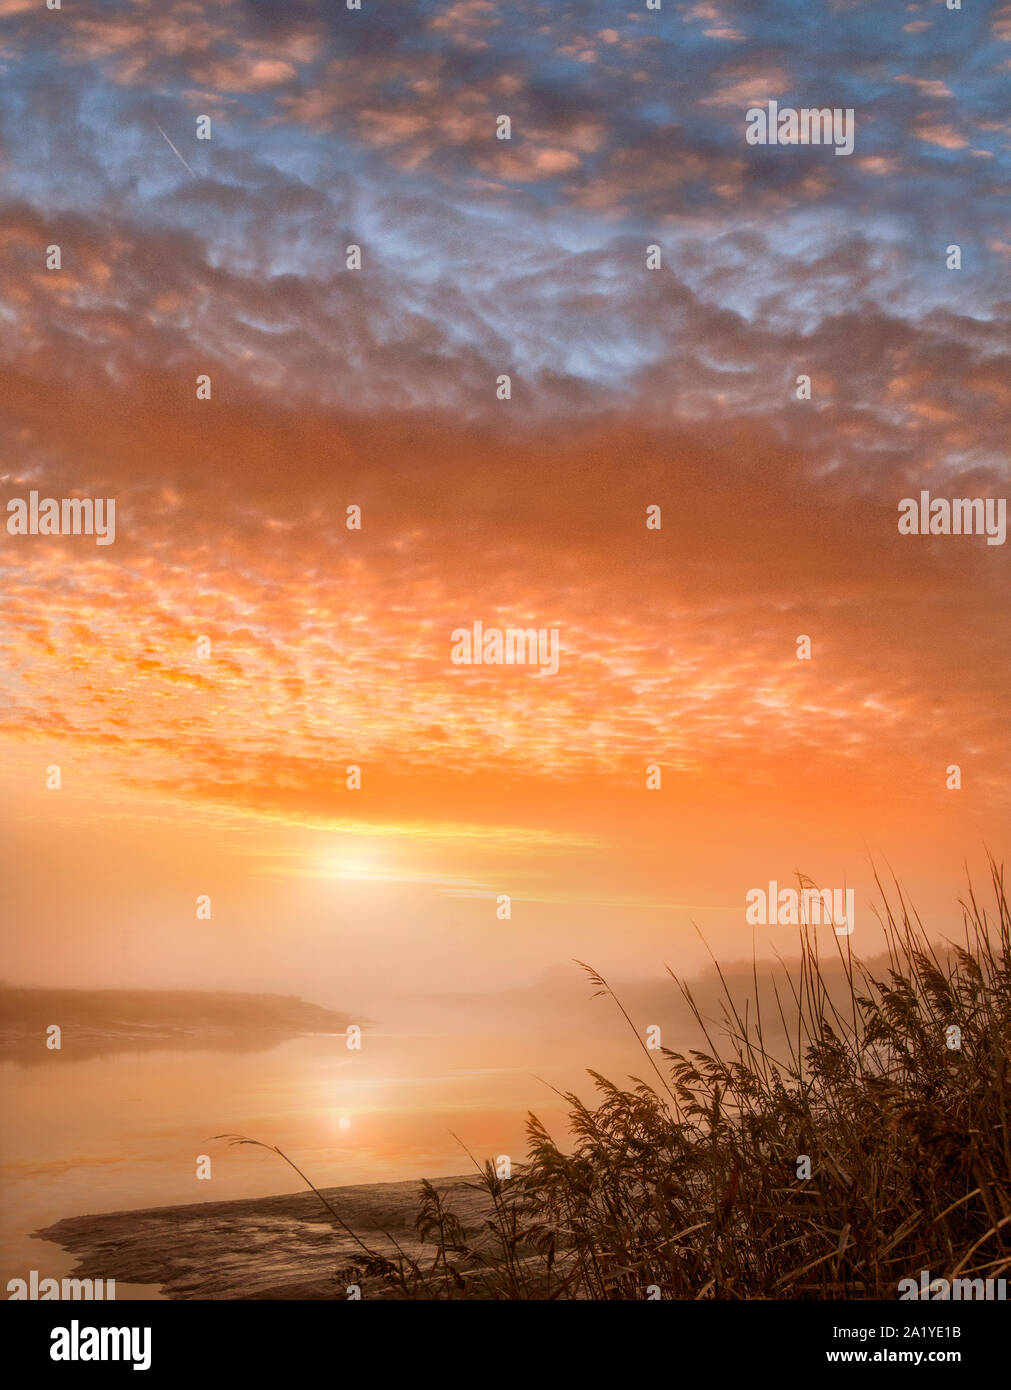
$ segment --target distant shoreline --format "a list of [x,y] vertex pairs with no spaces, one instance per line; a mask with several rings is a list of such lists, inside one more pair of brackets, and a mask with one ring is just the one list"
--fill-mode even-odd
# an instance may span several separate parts
[[[0,1058],[27,1065],[53,1063],[62,1058],[81,1060],[115,1053],[164,1049],[238,1051],[262,1051],[290,1038],[312,1034],[340,1034],[346,1030],[353,1016],[308,1002],[292,995],[186,990],[78,990],[12,986],[0,984]],[[52,1047],[49,1034],[54,1024],[59,1028],[59,1048]],[[370,1021],[356,1016],[359,1026]]]
[[[361,1248],[335,1221],[312,1191],[269,1196],[70,1217],[34,1232],[32,1237],[55,1243],[77,1258],[73,1276],[157,1286],[168,1299],[346,1300],[348,1286],[335,1278],[337,1270],[362,1255]],[[418,1207],[420,1179],[320,1189],[352,1230],[373,1250],[395,1255],[394,1239],[411,1257],[424,1253],[413,1224]],[[447,1194],[466,1226],[479,1224],[488,1210],[488,1195],[474,1189],[477,1175],[434,1179],[433,1186]]]

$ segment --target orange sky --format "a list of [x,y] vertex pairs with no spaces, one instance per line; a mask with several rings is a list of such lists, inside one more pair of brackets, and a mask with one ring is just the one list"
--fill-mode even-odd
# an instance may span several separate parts
[[[432,419],[407,429],[401,421],[268,416],[255,401],[183,402],[162,417],[153,402],[106,397],[100,411],[66,393],[48,433],[102,440],[91,493],[118,497],[116,545],[98,548],[89,538],[6,537],[8,709],[3,774],[14,819],[4,887],[21,929],[8,951],[8,975],[50,983],[161,983],[292,988],[331,1001],[425,987],[495,988],[579,954],[628,975],[702,960],[693,918],[721,954],[750,953],[744,893],[801,869],[825,885],[857,885],[861,928],[870,934],[870,859],[890,861],[935,926],[950,925],[964,857],[978,864],[1006,827],[1006,668],[999,663],[998,563],[970,537],[903,542],[880,501],[805,481],[805,459],[774,457],[757,433],[743,458],[730,438],[644,431],[621,419],[582,432],[565,445]],[[473,623],[559,628],[562,657],[555,677],[523,668],[453,666],[450,632]],[[361,533],[343,526],[349,502],[363,506]],[[663,529],[646,531],[645,505],[662,505]],[[212,920],[195,921],[195,897],[212,894]],[[948,763],[962,765],[963,790],[945,790]],[[61,765],[62,791],[45,791],[45,768]],[[511,921],[496,920],[497,894],[513,897]],[[812,636],[812,661],[796,660],[797,635]],[[363,789],[346,790],[345,768],[361,765]],[[646,767],[661,765],[663,789],[646,790]],[[211,659],[197,657],[198,636],[211,637]],[[758,945],[784,949],[772,928]]]
[[[472,2],[419,5],[399,28],[377,13],[352,28],[299,7],[247,7],[198,22],[176,2],[75,17],[40,51],[36,14],[13,2],[7,133],[28,110],[35,145],[7,143],[0,269],[6,311],[0,503],[25,495],[115,497],[116,541],[0,534],[4,897],[13,923],[3,971],[18,982],[287,988],[344,1007],[403,992],[523,983],[576,954],[627,976],[703,962],[693,919],[721,955],[749,954],[745,892],[799,872],[858,893],[857,944],[873,949],[871,862],[892,865],[935,930],[952,930],[963,873],[1008,840],[1008,552],[977,537],[900,537],[896,509],[906,495],[1005,496],[1008,404],[1006,266],[1011,236],[994,207],[1005,136],[992,96],[1008,36],[996,25],[971,70],[933,48],[929,21],[882,38],[879,18],[845,13],[850,55],[821,53],[808,31],[747,37],[749,10],[731,3],[584,32],[570,15],[539,27]],[[827,70],[859,121],[855,158],[746,146],[743,110],[751,99],[816,95]],[[474,624],[559,629],[560,671],[454,666],[451,632]],[[30,53],[60,77],[60,112],[35,88]],[[516,145],[494,143],[499,108],[514,112]],[[953,278],[941,252],[957,236],[966,268]],[[198,143],[193,120],[211,112],[215,139]],[[45,247],[61,244],[63,269],[46,271]],[[664,247],[661,273],[643,268],[652,244]],[[345,789],[347,764],[361,765],[363,789]],[[345,268],[349,243],[363,247],[363,270]],[[199,893],[212,895],[211,921],[194,918]],[[797,400],[797,374],[811,374],[813,399]],[[362,530],[345,529],[348,505],[362,507]],[[662,507],[662,530],[646,530],[647,506]],[[962,767],[962,790],[945,789],[949,764]],[[502,372],[513,377],[512,400],[494,396]],[[646,790],[648,765],[662,767],[662,790]],[[512,919],[496,919],[497,895],[512,897]],[[790,949],[772,928],[757,948]]]

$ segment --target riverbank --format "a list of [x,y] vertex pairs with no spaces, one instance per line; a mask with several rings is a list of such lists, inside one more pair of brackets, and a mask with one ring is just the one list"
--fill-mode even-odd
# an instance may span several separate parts
[[0,984],[0,1061],[13,1061],[23,1065],[52,1065],[61,1061],[78,1061],[114,1053],[165,1050],[265,1051],[290,1038],[308,1034],[344,1034],[352,1016],[287,995],[187,990],[84,990],[19,987]]
[[[347,1281],[337,1281],[336,1270],[362,1256],[361,1248],[335,1221],[312,1191],[271,1197],[181,1205],[67,1218],[34,1233],[35,1238],[53,1242],[77,1258],[73,1276],[157,1286],[168,1299],[219,1299],[322,1300],[347,1298]],[[413,1180],[330,1188],[322,1191],[350,1228],[373,1250],[395,1257],[397,1244],[412,1258],[424,1253],[413,1226],[419,1203],[419,1182]],[[439,1179],[433,1185],[448,1197],[467,1228],[479,1226],[488,1211],[488,1195],[474,1189],[475,1176]]]

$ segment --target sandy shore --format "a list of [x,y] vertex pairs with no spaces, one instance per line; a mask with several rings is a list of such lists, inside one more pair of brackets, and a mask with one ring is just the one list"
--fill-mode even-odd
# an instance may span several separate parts
[[[346,1281],[337,1282],[334,1272],[362,1254],[359,1246],[339,1228],[313,1192],[264,1198],[194,1204],[67,1218],[34,1233],[35,1237],[54,1242],[76,1257],[75,1277],[88,1277],[159,1286],[165,1298],[176,1299],[346,1299]],[[411,1181],[328,1188],[323,1193],[353,1230],[373,1249],[392,1256],[397,1241],[410,1256],[423,1253],[413,1225],[418,1208],[419,1182]],[[442,1179],[433,1184],[447,1196],[468,1230],[480,1226],[489,1208],[487,1195],[473,1189],[475,1176]],[[425,1263],[431,1258],[432,1246],[427,1246]],[[369,1298],[382,1293],[369,1287]]]

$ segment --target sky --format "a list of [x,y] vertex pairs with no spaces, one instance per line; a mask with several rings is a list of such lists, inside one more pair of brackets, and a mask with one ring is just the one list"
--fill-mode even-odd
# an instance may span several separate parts
[[[1008,843],[1009,549],[976,536],[901,536],[897,508],[905,496],[1007,497],[1011,235],[1011,6],[859,3],[530,3],[223,3],[0,0],[0,353],[4,359],[0,507],[22,496],[116,498],[116,538],[0,534],[0,717],[6,979],[41,984],[280,989],[343,1008],[452,990],[473,996],[532,983],[576,957],[629,978],[706,961],[791,950],[790,928],[745,924],[745,893],[799,873],[858,894],[853,949],[876,950],[873,870],[897,875],[934,933],[956,931],[965,879]],[[853,110],[854,152],[746,143],[746,110],[768,104]],[[559,631],[559,671],[453,664],[452,633],[475,624]]]

